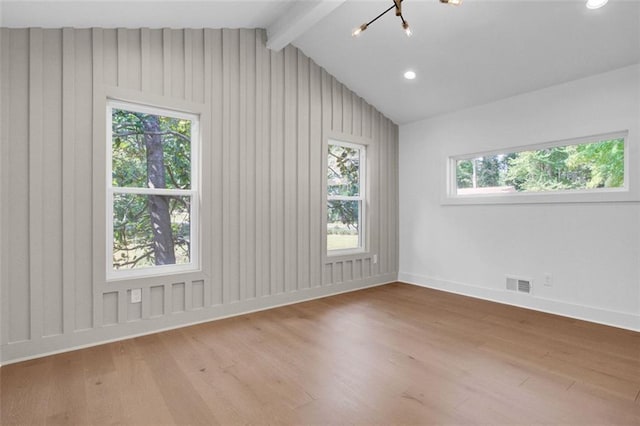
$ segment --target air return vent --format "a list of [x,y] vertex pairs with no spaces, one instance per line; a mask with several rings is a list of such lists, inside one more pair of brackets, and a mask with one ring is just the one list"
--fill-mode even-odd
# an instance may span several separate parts
[[506,286],[507,290],[523,293],[527,293],[527,294],[531,293],[531,279],[519,277],[507,276],[506,279]]

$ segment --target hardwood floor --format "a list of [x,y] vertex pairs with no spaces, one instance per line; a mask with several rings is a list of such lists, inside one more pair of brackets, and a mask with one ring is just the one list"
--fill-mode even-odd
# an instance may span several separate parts
[[325,424],[348,423],[371,424],[409,423],[418,424],[527,424],[536,423],[640,425],[640,333],[603,326],[398,283],[58,355],[1,367],[1,424],[237,424],[242,423]]

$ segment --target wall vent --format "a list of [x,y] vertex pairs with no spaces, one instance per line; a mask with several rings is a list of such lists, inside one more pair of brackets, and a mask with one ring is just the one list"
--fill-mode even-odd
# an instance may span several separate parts
[[529,294],[531,293],[531,279],[511,276],[506,276],[506,289],[512,291]]

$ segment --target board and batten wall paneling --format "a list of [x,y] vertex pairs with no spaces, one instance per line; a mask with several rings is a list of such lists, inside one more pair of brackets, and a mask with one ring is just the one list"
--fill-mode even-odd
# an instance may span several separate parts
[[[266,33],[260,29],[64,29],[1,29],[1,211],[1,343],[0,362],[4,363],[294,302],[392,281],[397,277],[398,257],[398,127],[293,46],[277,52],[266,49]],[[137,93],[140,98],[161,99],[201,106],[202,149],[201,272],[112,282],[105,281],[105,166],[106,150],[104,105],[110,93]],[[368,155],[368,185],[367,250],[355,256],[327,257],[324,227],[327,137],[365,142]],[[130,304],[131,289],[142,288],[142,304]]]
[[[5,342],[27,341],[31,340],[30,325],[32,314],[29,296],[29,174],[29,119],[29,36],[28,30],[21,29],[10,32],[3,30],[2,44],[3,84],[2,102],[3,172],[6,182],[3,178],[3,198],[0,203],[5,209],[6,215],[3,215],[3,228],[1,233],[3,237],[3,279],[2,284],[3,346]],[[2,355],[6,358],[6,351],[3,347]]]
[[[5,318],[5,313],[8,313],[8,288],[4,288],[3,283],[8,283],[8,261],[8,221],[9,203],[2,202],[8,198],[9,190],[8,159],[9,155],[8,144],[4,143],[0,143],[0,336],[8,336],[9,332]],[[0,140],[4,141],[9,139],[8,124],[5,119],[9,114],[9,99],[8,95],[10,87],[9,84],[9,51],[8,38],[3,36],[6,34],[0,30]],[[0,343],[0,360],[2,360],[2,351],[3,347]]]

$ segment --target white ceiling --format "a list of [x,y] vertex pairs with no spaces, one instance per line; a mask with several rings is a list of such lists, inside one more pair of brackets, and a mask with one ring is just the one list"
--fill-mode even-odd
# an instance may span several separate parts
[[[404,13],[413,30],[414,36],[408,39],[401,30],[399,19],[391,11],[374,24],[358,38],[350,37],[351,30],[384,10],[392,1],[325,0],[331,7],[318,8],[319,1],[147,1],[100,0],[66,1],[59,0],[37,1],[22,0],[0,2],[0,21],[3,26],[80,27],[265,27],[274,46],[290,41],[341,81],[397,123],[404,123],[489,102],[633,64],[640,63],[640,0],[612,0],[601,10],[587,10],[583,0],[526,1],[514,0],[466,0],[462,6],[454,7],[440,4],[438,0],[404,0]],[[412,81],[403,80],[402,73],[408,69],[414,69],[419,77]],[[296,22],[304,22],[307,28],[294,27]]]
[[[294,44],[349,87],[399,124],[488,102],[640,62],[640,1],[627,2],[612,0],[601,10],[587,10],[584,1],[467,1],[458,7],[444,5],[435,0],[405,0],[403,12],[413,31],[411,39],[404,36],[399,19],[391,12],[376,22],[358,38],[351,37],[350,30],[377,15],[387,5],[359,2],[347,2],[296,40]],[[411,68],[418,74],[414,81],[404,81],[403,72]]]

